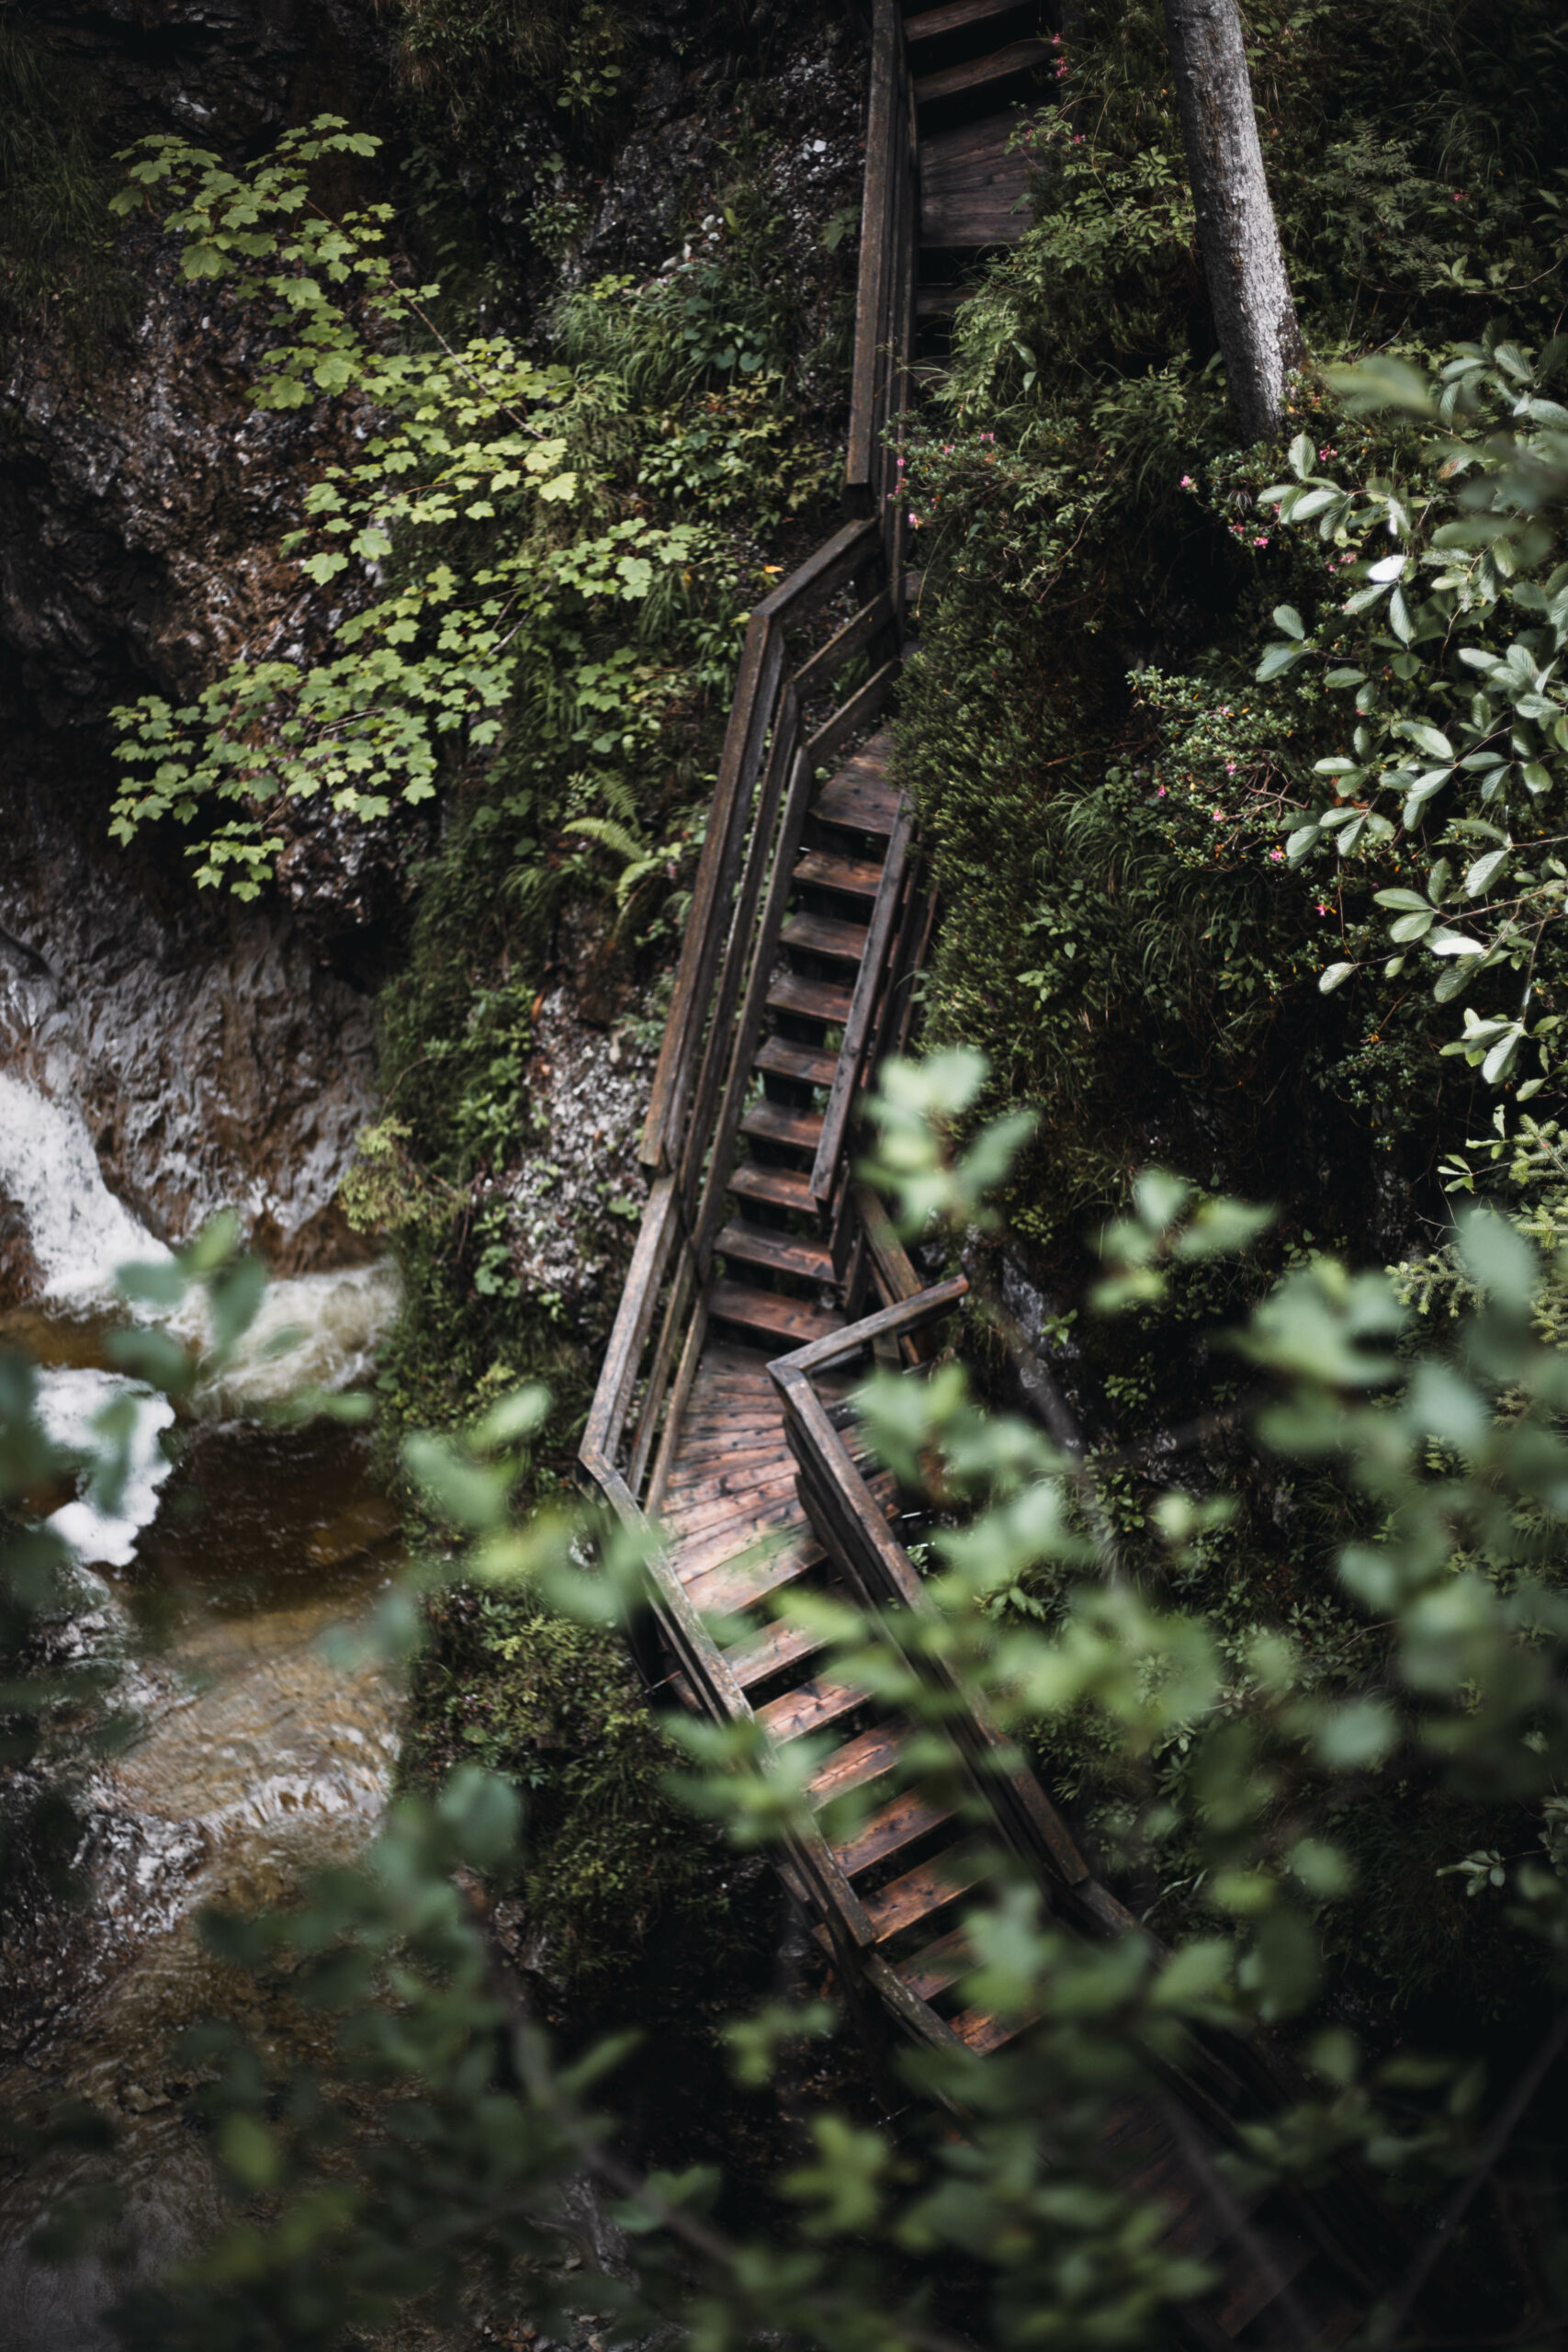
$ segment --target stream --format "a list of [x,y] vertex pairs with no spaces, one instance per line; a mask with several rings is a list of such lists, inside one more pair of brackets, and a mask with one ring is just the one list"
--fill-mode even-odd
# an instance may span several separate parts
[[[98,2315],[132,2278],[152,2275],[209,2238],[220,2218],[216,2174],[201,2138],[181,2117],[182,2082],[169,2045],[181,2028],[220,2008],[282,2056],[299,2050],[310,2029],[203,1951],[194,1921],[200,1905],[276,1901],[312,1866],[358,1851],[385,1805],[397,1748],[397,1690],[376,1665],[328,1662],[322,1636],[366,1613],[394,1567],[394,1515],[372,1481],[366,1437],[326,1417],[293,1429],[268,1424],[266,1408],[299,1387],[343,1388],[366,1375],[396,1296],[390,1271],[378,1265],[279,1280],[222,1377],[182,1408],[107,1366],[103,1340],[116,1319],[115,1267],[168,1253],[106,1186],[83,1119],[72,1104],[0,1071],[0,1193],[21,1205],[44,1295],[0,1317],[0,1345],[22,1344],[42,1367],[42,1413],[54,1434],[70,1440],[117,1396],[135,1400],[131,1474],[112,1513],[85,1494],[62,1497],[51,1520],[73,1547],[89,1605],[73,1638],[125,1658],[122,1692],[137,1713],[132,1743],[91,1775],[86,1799],[93,1880],[89,1915],[62,1917],[0,2001],[0,2114],[42,2110],[62,2094],[88,2099],[117,2126],[113,2156],[0,2170],[0,2352],[96,2352],[110,2342]],[[107,2175],[127,2200],[123,2248],[45,2267],[29,2258],[25,2241],[61,2195]],[[189,1309],[174,1329],[198,1340]]]

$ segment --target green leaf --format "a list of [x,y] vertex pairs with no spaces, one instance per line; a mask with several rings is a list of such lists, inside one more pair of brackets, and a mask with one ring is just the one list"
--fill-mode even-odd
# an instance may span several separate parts
[[1287,637],[1299,641],[1304,638],[1305,632],[1304,626],[1298,612],[1292,606],[1282,605],[1274,608],[1272,616],[1275,625],[1282,630]]
[[1527,1313],[1540,1281],[1540,1267],[1534,1250],[1509,1220],[1479,1204],[1461,1212],[1458,1220],[1459,1252],[1466,1270],[1480,1288],[1500,1304],[1521,1315]]
[[1351,975],[1356,967],[1350,962],[1337,962],[1328,967],[1319,978],[1319,991],[1325,995],[1337,989]]
[[1439,956],[1463,957],[1482,956],[1486,952],[1484,943],[1442,925],[1429,934],[1426,943],[1430,951]]
[[1472,899],[1482,895],[1506,863],[1511,852],[1507,845],[1491,851],[1472,863],[1466,872],[1464,885],[1466,895]]
[[1397,731],[1431,758],[1451,763],[1456,755],[1449,737],[1434,725],[1421,720],[1406,719],[1399,722]]
[[1321,1759],[1335,1771],[1359,1771],[1382,1761],[1398,1738],[1398,1724],[1391,1708],[1382,1700],[1368,1698],[1325,1709],[1317,1726],[1315,1744]]
[[1436,416],[1437,405],[1428,379],[1406,363],[1381,355],[1350,365],[1326,367],[1321,371],[1326,382],[1351,414],[1368,413],[1392,406],[1421,418]]

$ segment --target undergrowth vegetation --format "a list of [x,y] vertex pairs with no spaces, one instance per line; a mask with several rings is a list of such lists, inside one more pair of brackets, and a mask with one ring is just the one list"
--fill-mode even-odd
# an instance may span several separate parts
[[[1311,616],[1332,607],[1343,567],[1359,567],[1372,515],[1339,537],[1280,527],[1281,453],[1239,447],[1227,417],[1199,269],[1159,9],[1088,7],[1061,51],[1060,105],[1026,134],[1036,167],[1036,221],[959,311],[953,363],[911,451],[912,502],[927,569],[927,619],[905,746],[951,905],[931,1007],[937,1034],[985,1042],[1000,1087],[1043,1108],[1041,1155],[1019,1174],[1016,1221],[1045,1250],[1156,1148],[1203,1180],[1271,1188],[1293,1167],[1314,1214],[1363,1249],[1403,1238],[1412,1199],[1471,1114],[1468,1069],[1440,1058],[1428,988],[1318,1003],[1318,977],[1343,952],[1340,886],[1333,870],[1286,871],[1285,844],[1324,793],[1314,763],[1346,750],[1343,702],[1318,665],[1258,680],[1275,606]],[[1266,3],[1247,15],[1266,157],[1307,342],[1320,361],[1375,345],[1420,361],[1501,320],[1537,348],[1550,341],[1561,309],[1568,51],[1554,10],[1525,6],[1505,19],[1459,0],[1378,0],[1348,41],[1336,10]],[[1409,476],[1419,443],[1406,414],[1348,419],[1321,383],[1302,379],[1292,430],[1311,445],[1311,472],[1348,485]],[[1382,613],[1357,666],[1382,673],[1406,652]],[[1371,906],[1357,876],[1343,922],[1355,929]]]
[[[1553,1259],[1562,1184],[1553,1060],[1562,979],[1559,836],[1568,742],[1555,669],[1562,624],[1560,329],[1568,239],[1568,42],[1555,9],[1529,4],[1503,17],[1464,0],[1381,0],[1358,13],[1267,0],[1245,12],[1265,157],[1313,370],[1294,382],[1286,448],[1243,447],[1229,416],[1197,252],[1160,8],[1090,4],[1057,46],[1056,105],[1022,132],[1033,168],[1032,225],[980,274],[908,447],[907,481],[924,573],[920,637],[900,734],[947,913],[926,996],[929,1035],[987,1051],[991,1104],[1028,1103],[1039,1123],[1008,1193],[1006,1253],[971,1252],[998,1305],[1010,1297],[1068,1392],[1137,1573],[1178,1587],[1233,1648],[1264,1623],[1299,1641],[1309,1676],[1331,1684],[1360,1634],[1322,1570],[1334,1546],[1367,1531],[1341,1483],[1269,1461],[1238,1434],[1247,1367],[1204,1334],[1325,1247],[1402,1261],[1439,1326],[1455,1306],[1445,1189],[1497,1187]],[[1389,1786],[1347,1828],[1369,1898],[1335,1913],[1348,1999],[1501,2013],[1512,1996],[1493,1919],[1436,1872],[1468,1834],[1444,1798]],[[1280,1215],[1243,1262],[1181,1268],[1164,1296],[1112,1326],[1077,1307],[1089,1237],[1151,1159],[1201,1188],[1271,1197]],[[1168,1561],[1152,1515],[1150,1481],[1173,1445],[1193,1487],[1224,1480],[1232,1506]],[[1055,1724],[1050,1765],[1114,1844],[1124,1792],[1089,1728]],[[1003,1388],[1014,1375],[996,1338],[976,1332],[976,1351]],[[1181,1904],[1177,1860],[1145,1900]],[[1179,1781],[1186,1747],[1173,1738],[1160,1770]]]
[[78,357],[124,314],[130,286],[105,213],[116,176],[102,153],[98,124],[107,108],[107,93],[91,69],[48,52],[9,10],[0,15],[0,333],[11,337],[48,324],[58,332],[65,352]]
[[[350,1218],[397,1249],[405,1307],[381,1363],[381,1428],[389,1468],[400,1430],[459,1425],[525,1375],[549,1381],[558,1411],[528,1471],[529,1492],[548,1497],[567,1478],[639,1203],[624,1193],[631,1135],[605,1134],[603,1177],[561,1196],[570,1246],[604,1271],[570,1309],[525,1273],[517,1193],[551,1155],[550,1130],[528,1083],[552,990],[569,983],[578,1010],[634,1062],[657,1034],[661,978],[678,945],[746,613],[834,512],[837,417],[855,257],[842,221],[788,178],[799,130],[745,74],[741,18],[711,26],[723,85],[705,101],[714,168],[682,192],[682,233],[653,271],[578,268],[585,160],[611,153],[637,33],[626,11],[503,1],[450,10],[407,0],[385,10],[412,136],[404,202],[341,203],[344,166],[378,170],[375,140],[325,117],[244,168],[173,139],[143,143],[119,208],[151,210],[177,239],[185,277],[271,328],[253,391],[258,404],[320,422],[324,455],[288,551],[324,627],[301,657],[235,663],[184,708],[152,695],[118,714],[123,782],[116,829],[188,833],[198,883],[252,898],[266,890],[279,849],[330,818],[404,831],[417,888],[411,941],[379,1006],[384,1108],[343,1192]],[[461,1591],[431,1601],[404,1768],[421,1784],[466,1757],[526,1785],[540,1837],[523,1893],[556,1969],[585,1996],[629,1966],[670,1912],[708,1920],[717,1865],[660,1792],[662,1747],[615,1636]],[[518,307],[518,276],[471,233],[484,174],[558,191],[535,204],[523,242],[558,277],[531,320]],[[440,1558],[452,1532],[410,1506],[419,1548]]]

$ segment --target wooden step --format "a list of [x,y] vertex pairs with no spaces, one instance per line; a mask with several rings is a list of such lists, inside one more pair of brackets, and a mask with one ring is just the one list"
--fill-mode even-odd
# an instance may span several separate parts
[[823,1647],[821,1637],[790,1625],[775,1623],[762,1634],[725,1652],[726,1661],[742,1690],[753,1689],[791,1666],[797,1666],[813,1657]]
[[928,2003],[954,1984],[974,1967],[974,1955],[965,1929],[953,1930],[897,1963],[897,1973],[910,1991]]
[[688,1464],[683,1460],[671,1474],[665,1491],[665,1516],[673,1524],[683,1523],[683,1513],[696,1508],[703,1497],[722,1491],[739,1494],[752,1492],[757,1482],[767,1478],[773,1464],[788,1457],[782,1431],[776,1433],[772,1446],[749,1448],[730,1453],[711,1453]]
[[986,54],[917,78],[914,88],[917,107],[926,107],[989,92],[1015,77],[1048,62],[1052,54],[1050,42],[1034,37],[1010,43]]
[[792,916],[782,928],[782,943],[791,950],[860,965],[863,958],[869,934],[867,926],[828,916],[807,913]]
[[810,1803],[818,1808],[854,1789],[867,1784],[893,1769],[907,1744],[908,1735],[892,1725],[880,1725],[861,1735],[840,1749],[820,1768],[809,1785]]
[[716,1478],[677,1501],[671,1498],[665,1513],[672,1532],[684,1544],[728,1526],[743,1531],[750,1516],[760,1523],[764,1512],[775,1519],[792,1517],[795,1495],[795,1464],[782,1442],[770,1465],[754,1467],[750,1477],[734,1484]]
[[885,839],[892,833],[900,795],[880,766],[856,762],[848,765],[821,787],[809,813],[819,822]]
[[794,871],[795,882],[858,898],[875,899],[882,877],[882,866],[874,861],[818,851],[807,851],[797,859]]
[[860,1709],[871,1696],[863,1687],[833,1679],[814,1677],[757,1710],[757,1717],[773,1738],[781,1744],[819,1729]]
[[788,972],[773,982],[767,992],[766,1002],[771,1010],[818,1021],[828,1026],[842,1027],[848,1018],[852,1002],[852,989],[834,983],[804,978]]
[[738,1282],[723,1281],[716,1284],[709,1301],[709,1313],[714,1318],[739,1325],[768,1340],[782,1342],[781,1352],[826,1337],[844,1327],[844,1317],[839,1311],[820,1308],[777,1292],[756,1289]]
[[743,1135],[815,1156],[821,1134],[824,1115],[821,1108],[799,1108],[764,1099],[746,1113],[740,1124]]
[[818,1568],[827,1556],[810,1533],[799,1533],[767,1554],[740,1554],[688,1576],[682,1573],[682,1581],[695,1607],[713,1615],[733,1615],[755,1605]]
[[946,5],[923,9],[905,18],[903,29],[906,41],[913,46],[936,39],[977,30],[1009,16],[1020,13],[1021,0],[946,0]]
[[985,1872],[985,1861],[979,1846],[966,1843],[953,1847],[912,1870],[864,1901],[877,1942],[887,1940],[931,1913],[947,1905],[978,1883]]
[[733,1511],[710,1520],[689,1533],[672,1526],[678,1571],[683,1581],[693,1579],[712,1568],[761,1556],[774,1547],[790,1543],[806,1531],[807,1521],[792,1484],[758,1502],[736,1498]]
[[739,1221],[730,1221],[718,1234],[716,1250],[728,1260],[764,1267],[809,1281],[830,1282],[835,1278],[831,1251],[820,1243]]
[[933,285],[919,288],[916,294],[916,313],[918,318],[951,318],[964,300],[969,299],[975,289],[966,287]]
[[986,2054],[1006,2045],[1036,2023],[1043,2012],[1035,2009],[1016,2019],[1004,2019],[988,2011],[970,2008],[951,2020],[953,2030],[977,2054]]
[[753,1069],[814,1087],[830,1087],[837,1071],[838,1057],[822,1049],[799,1045],[772,1035],[765,1039],[753,1058]]
[[807,1175],[802,1171],[748,1160],[736,1167],[728,1181],[728,1189],[739,1197],[811,1216],[817,1205],[809,1191]]
[[903,1792],[880,1809],[853,1838],[835,1849],[840,1867],[851,1879],[895,1857],[953,1819],[953,1807],[931,1804],[913,1792]]
[[1009,149],[1016,120],[1009,110],[984,120],[922,137],[920,143],[920,243],[923,248],[946,254],[967,254],[991,246],[1017,243],[1025,233],[1032,217],[1028,198],[1030,167],[1027,156]]

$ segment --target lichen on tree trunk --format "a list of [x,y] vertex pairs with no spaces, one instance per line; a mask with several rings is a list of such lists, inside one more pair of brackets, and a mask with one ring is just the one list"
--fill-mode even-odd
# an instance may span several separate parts
[[1194,198],[1198,236],[1232,402],[1238,422],[1248,439],[1267,438],[1280,430],[1287,375],[1301,361],[1303,347],[1265,174],[1237,0],[1164,0],[1168,33]]

